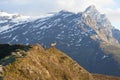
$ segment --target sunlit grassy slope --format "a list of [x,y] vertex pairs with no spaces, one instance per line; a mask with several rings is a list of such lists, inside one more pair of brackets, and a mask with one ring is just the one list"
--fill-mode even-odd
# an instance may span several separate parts
[[1,57],[0,62],[0,80],[120,80],[119,78],[110,78],[102,75],[102,77],[101,77],[98,75],[93,75],[89,73],[89,72],[84,69],[69,57],[62,52],[58,50],[54,47],[48,48],[50,49],[45,49],[43,48],[39,45],[31,45],[27,46],[23,45],[11,45],[5,44],[7,45],[0,45],[0,55],[6,54],[6,55]]
[[[70,58],[64,54],[60,51],[55,48],[50,48],[46,50],[45,50],[39,45],[34,45],[27,51],[21,50],[17,50],[10,55],[9,55],[3,59],[5,64],[6,62],[4,61],[10,60],[12,59],[12,62],[7,62],[7,65],[4,67],[3,80],[35,80],[92,80],[92,76],[85,70]],[[11,58],[15,58],[13,59]]]

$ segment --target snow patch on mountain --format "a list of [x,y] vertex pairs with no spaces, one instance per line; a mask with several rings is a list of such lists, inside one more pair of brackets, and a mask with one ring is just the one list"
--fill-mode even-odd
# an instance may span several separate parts
[[30,17],[29,16],[25,16],[18,14],[10,14],[6,12],[0,11],[0,18],[5,19],[12,19],[13,22],[20,21],[25,21],[29,19]]
[[101,58],[104,59],[108,57],[110,56],[105,55]]
[[10,28],[10,27],[11,26],[8,25],[0,27],[0,33]]

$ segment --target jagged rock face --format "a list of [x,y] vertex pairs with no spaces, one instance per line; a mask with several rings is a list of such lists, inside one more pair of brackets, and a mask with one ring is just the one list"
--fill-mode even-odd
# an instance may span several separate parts
[[[80,66],[77,63],[67,56],[60,51],[53,47],[49,49],[45,50],[39,45],[32,45],[31,47],[30,45],[28,50],[23,52],[23,50],[19,49],[19,51],[12,52],[11,53],[15,52],[13,53],[17,54],[19,52],[21,54],[25,54],[25,56],[19,56],[19,57],[15,55],[11,54],[6,56],[7,58],[2,58],[4,59],[4,63],[8,63],[8,64],[4,66],[4,71],[2,76],[2,80],[34,80],[66,80],[95,80],[92,77],[92,75]],[[10,51],[13,51],[11,49],[15,48],[14,44],[8,47]],[[9,59],[10,61],[11,57],[13,57],[15,58],[13,62],[7,62],[8,58]],[[29,47],[24,45],[24,48]],[[8,50],[7,48],[6,50]],[[1,58],[0,60],[1,62]]]
[[112,44],[118,44],[117,40],[114,39],[112,35],[112,31],[113,27],[110,22],[105,15],[106,14],[100,14],[100,12],[94,7],[96,6],[91,6],[87,8],[83,13],[84,16],[83,16],[85,23],[89,25],[94,31],[95,29],[95,31],[100,39],[103,41],[107,42],[108,44],[108,42]]
[[[118,57],[116,61],[116,56],[113,56],[116,51],[116,46],[117,48],[117,56],[118,56],[120,55],[119,52],[119,45],[118,41],[114,38],[114,36],[112,32],[113,27],[110,22],[106,17],[104,14],[100,14],[94,6],[90,6],[83,12],[77,14],[66,11],[61,11],[58,13],[54,15],[49,17],[43,18],[38,19],[27,22],[21,24],[17,24],[17,25],[11,28],[1,31],[0,36],[0,42],[3,43],[11,43],[13,44],[18,43],[27,44],[40,43],[45,46],[43,47],[48,47],[51,42],[55,42],[57,43],[56,47],[61,50],[67,54],[88,70],[91,72],[107,74],[108,75],[115,75],[120,76],[120,70],[117,62],[119,61],[120,57]],[[109,46],[113,46],[113,48],[115,44],[115,50],[111,50],[110,51]]]

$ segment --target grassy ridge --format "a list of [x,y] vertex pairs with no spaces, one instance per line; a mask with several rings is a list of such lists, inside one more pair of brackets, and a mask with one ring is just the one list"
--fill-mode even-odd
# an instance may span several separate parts
[[92,80],[92,76],[85,70],[81,67],[75,62],[72,59],[65,55],[60,51],[55,48],[52,48],[45,50],[40,46],[36,45],[34,45],[26,52],[19,53],[22,54],[26,54],[26,56],[16,57],[15,61],[11,63],[10,63],[4,67],[4,72],[3,79],[6,80],[37,80]]
[[[12,55],[8,55],[2,59],[1,58],[1,62],[3,61],[5,64],[6,60],[8,63],[4,66],[3,67],[3,73],[1,77],[0,75],[0,80],[34,80],[120,80],[120,78],[106,76],[102,75],[98,75],[94,74],[93,75],[88,72],[80,66],[74,61],[69,57],[62,52],[53,47],[46,49],[46,50],[39,45],[32,45],[28,46],[24,46],[24,48],[18,49],[18,48],[14,50],[14,51],[10,53]],[[14,60],[10,62],[7,61],[10,61],[12,57]],[[27,47],[27,51],[26,49]]]

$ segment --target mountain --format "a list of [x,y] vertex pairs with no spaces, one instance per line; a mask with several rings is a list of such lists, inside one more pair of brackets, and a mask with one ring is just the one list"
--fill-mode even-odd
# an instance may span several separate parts
[[69,56],[76,61],[87,70],[90,72],[95,73],[107,74],[108,75],[120,76],[120,46],[119,41],[120,43],[119,36],[119,30],[115,29],[111,24],[107,17],[106,18],[105,14],[101,14],[95,7],[96,6],[91,5],[83,12],[78,13],[74,13],[63,10],[57,13],[52,16],[47,17],[43,18],[39,18],[34,20],[27,21],[23,21],[23,22],[11,27],[10,23],[6,23],[7,26],[8,24],[10,28],[3,30],[2,29],[2,28],[6,27],[1,24],[0,25],[0,43],[21,44],[31,44],[38,43],[42,44],[47,49],[52,42],[56,42],[57,43],[56,47],[67,54]]
[[30,16],[25,16],[18,14],[10,14],[6,12],[0,11],[0,32],[2,32],[6,30],[11,29],[18,25],[19,24],[21,24],[31,21],[32,18],[28,17]]
[[5,56],[0,57],[0,79],[3,80],[39,80],[120,80],[120,78],[107,76],[103,75],[96,74],[92,74],[87,71],[69,57],[65,55],[65,54],[54,47],[48,48],[50,49],[45,49],[40,45],[39,44],[33,45],[20,45],[0,44],[0,54]]
[[0,54],[7,54],[6,52],[8,51],[12,53],[7,55],[4,58],[0,59],[1,64],[3,67],[2,76],[3,80],[22,80],[93,80],[92,75],[80,66],[77,63],[67,56],[60,51],[53,47],[46,50],[39,45],[32,45],[28,46],[22,45],[11,45],[8,44],[4,45],[0,45],[1,48],[0,49],[1,53]]

